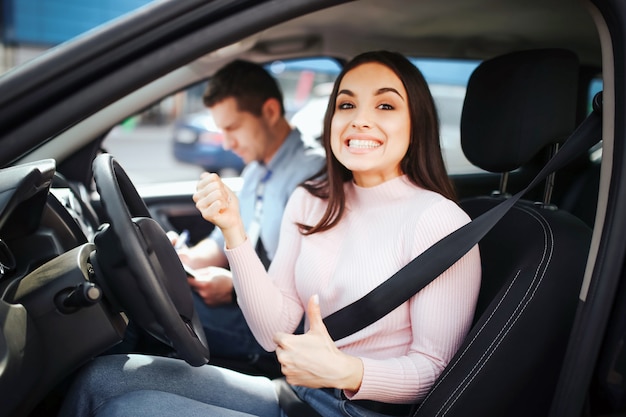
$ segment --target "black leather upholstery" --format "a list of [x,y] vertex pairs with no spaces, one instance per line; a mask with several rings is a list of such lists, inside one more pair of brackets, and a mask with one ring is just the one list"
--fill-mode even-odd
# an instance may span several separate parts
[[[482,287],[473,328],[462,346],[414,415],[419,416],[543,416],[547,414],[577,306],[591,235],[589,227],[570,213],[525,201],[517,204],[480,243],[483,272]],[[525,164],[547,145],[561,141],[573,130],[578,68],[577,58],[566,50],[538,50],[514,53],[486,61],[479,66],[469,82],[461,129],[463,147],[469,159],[478,166],[494,172],[511,171]],[[461,201],[461,205],[473,219],[500,202],[502,198],[484,196]]]

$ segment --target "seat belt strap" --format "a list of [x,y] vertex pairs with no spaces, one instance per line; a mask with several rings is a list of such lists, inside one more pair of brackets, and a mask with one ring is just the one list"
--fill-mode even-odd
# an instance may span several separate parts
[[588,150],[601,139],[601,92],[594,99],[594,109],[572,134],[562,147],[548,162],[527,187],[437,242],[402,268],[392,276],[361,298],[324,318],[324,322],[332,339],[338,340],[348,336],[364,328],[380,319],[405,302],[440,275],[477,244],[523,195],[542,181],[551,173],[561,169]]

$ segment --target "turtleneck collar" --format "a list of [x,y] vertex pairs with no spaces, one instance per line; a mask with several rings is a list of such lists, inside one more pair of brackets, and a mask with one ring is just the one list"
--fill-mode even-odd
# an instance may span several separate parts
[[411,183],[405,174],[382,183],[373,187],[361,187],[350,181],[345,184],[346,200],[348,203],[352,201],[357,205],[366,204],[370,206],[381,204],[386,204],[392,201],[400,200],[415,192],[419,187]]

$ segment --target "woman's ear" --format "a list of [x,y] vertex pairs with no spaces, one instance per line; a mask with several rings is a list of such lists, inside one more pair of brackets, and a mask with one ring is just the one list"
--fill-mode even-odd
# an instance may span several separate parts
[[268,121],[270,125],[274,125],[282,116],[281,111],[281,105],[279,101],[275,98],[268,98],[264,103],[262,107],[262,114],[264,118]]

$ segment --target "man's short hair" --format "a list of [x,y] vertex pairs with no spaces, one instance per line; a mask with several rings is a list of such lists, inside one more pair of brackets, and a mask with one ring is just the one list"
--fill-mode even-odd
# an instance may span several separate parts
[[203,96],[203,103],[209,108],[221,101],[230,97],[235,98],[239,111],[246,111],[257,116],[261,115],[263,105],[268,99],[273,98],[277,99],[281,107],[281,115],[284,115],[283,95],[275,78],[270,75],[262,66],[255,63],[243,60],[235,60],[218,70],[210,80]]

